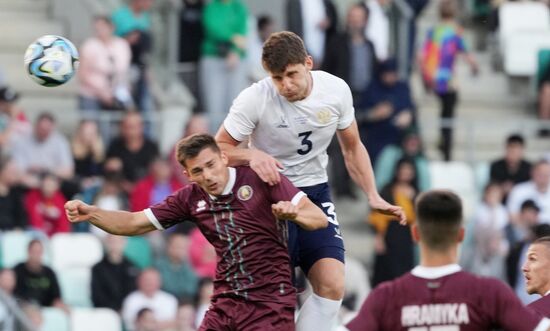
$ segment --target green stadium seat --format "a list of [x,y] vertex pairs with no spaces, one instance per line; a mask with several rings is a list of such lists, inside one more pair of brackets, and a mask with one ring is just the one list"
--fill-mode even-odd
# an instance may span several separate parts
[[152,249],[150,244],[147,239],[141,236],[135,236],[133,237],[128,237],[124,253],[125,256],[138,267],[143,269],[152,266]]
[[537,60],[536,82],[536,88],[538,89],[543,78],[547,70],[549,69],[550,65],[550,49],[542,49],[538,51]]
[[70,331],[69,323],[69,319],[65,312],[58,308],[50,307],[46,307],[41,309],[43,320],[43,324],[40,329],[40,331]]

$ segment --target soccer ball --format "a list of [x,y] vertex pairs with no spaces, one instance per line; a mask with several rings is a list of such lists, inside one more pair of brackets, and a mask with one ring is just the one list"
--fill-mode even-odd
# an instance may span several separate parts
[[46,35],[39,38],[30,45],[27,49],[24,57],[25,69],[28,74],[34,81],[43,86],[52,87],[58,86],[64,84],[72,78],[78,66],[79,61],[79,57],[77,49],[68,39],[54,35]]

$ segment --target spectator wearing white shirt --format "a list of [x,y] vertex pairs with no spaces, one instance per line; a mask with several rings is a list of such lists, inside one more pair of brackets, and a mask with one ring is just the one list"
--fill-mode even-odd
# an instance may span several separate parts
[[533,200],[540,209],[540,221],[543,223],[550,223],[550,163],[545,160],[541,160],[534,165],[532,169],[530,181],[516,185],[511,191],[508,198],[507,207],[510,214],[512,222],[517,222],[520,209],[522,203],[527,200]]
[[369,11],[369,17],[368,24],[366,28],[366,37],[374,44],[376,56],[379,61],[384,61],[389,57],[390,39],[390,23],[389,18],[385,11],[385,8],[392,0],[365,0],[365,3]]
[[176,318],[178,305],[177,300],[174,296],[161,290],[161,278],[159,272],[151,268],[143,270],[138,279],[137,284],[138,289],[127,296],[123,302],[122,311],[122,317],[127,329],[131,331],[135,330],[135,323],[138,312],[144,308],[148,308],[152,310],[157,321],[156,331],[169,330],[175,327],[176,323]]

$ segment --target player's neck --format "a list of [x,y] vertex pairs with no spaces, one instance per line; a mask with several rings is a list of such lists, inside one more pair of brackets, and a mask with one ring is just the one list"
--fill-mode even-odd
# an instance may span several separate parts
[[458,263],[457,246],[452,247],[445,251],[435,251],[431,249],[427,248],[423,245],[420,245],[420,265],[426,267],[438,267],[446,265],[454,264]]

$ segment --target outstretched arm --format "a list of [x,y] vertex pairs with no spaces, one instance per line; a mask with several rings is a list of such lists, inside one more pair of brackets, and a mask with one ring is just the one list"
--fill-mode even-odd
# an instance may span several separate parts
[[117,235],[124,235],[129,236],[140,235],[155,230],[154,226],[149,220],[143,211],[139,212],[115,211],[107,211],[93,205],[89,205],[79,200],[72,200],[65,203],[65,208],[69,221],[73,223],[85,222],[87,221],[96,226],[109,233]]
[[281,201],[272,205],[273,214],[279,219],[292,221],[305,230],[311,231],[327,227],[328,223],[327,217],[321,209],[317,206],[304,194],[303,194],[297,204],[290,201]]
[[282,164],[273,157],[262,151],[254,149],[243,148],[237,147],[241,142],[233,138],[222,125],[218,131],[215,138],[219,146],[229,159],[229,166],[249,165],[258,175],[262,180],[270,185],[274,185],[280,182],[279,169],[283,168]]
[[337,131],[337,136],[344,158],[347,169],[355,183],[357,183],[366,194],[371,208],[383,213],[394,215],[399,219],[402,224],[407,220],[401,207],[392,205],[388,203],[380,197],[376,187],[374,175],[370,159],[366,149],[360,140],[356,122],[354,121],[348,128]]

